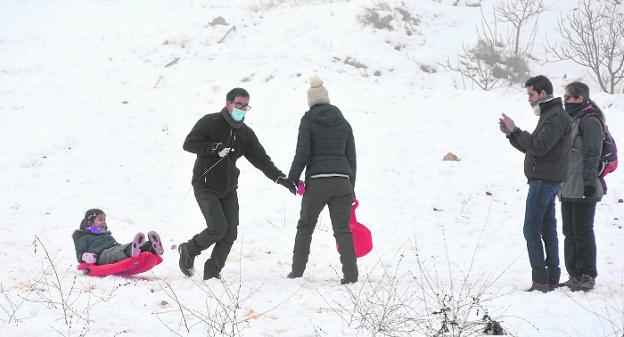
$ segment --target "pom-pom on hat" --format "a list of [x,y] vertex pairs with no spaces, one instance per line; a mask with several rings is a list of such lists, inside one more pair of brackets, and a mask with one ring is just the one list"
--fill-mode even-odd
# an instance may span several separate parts
[[308,105],[311,107],[317,104],[326,104],[330,103],[327,90],[323,85],[323,81],[321,79],[318,75],[313,75],[310,80],[310,87],[307,92],[308,100]]

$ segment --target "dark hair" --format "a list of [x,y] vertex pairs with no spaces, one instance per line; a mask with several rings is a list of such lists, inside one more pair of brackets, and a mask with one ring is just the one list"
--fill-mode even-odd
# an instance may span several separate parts
[[93,208],[95,209],[90,209],[85,212],[85,216],[84,219],[90,222],[91,221],[92,221],[99,215],[104,213],[105,212],[100,209],[97,209]]
[[565,88],[570,94],[576,98],[580,97],[578,96],[583,96],[585,100],[590,100],[590,91],[589,87],[585,84],[581,82],[573,82],[568,84]]
[[241,88],[234,88],[228,92],[226,96],[226,100],[230,102],[233,102],[236,97],[250,97],[248,92],[245,89]]
[[95,209],[90,209],[86,211],[84,217],[81,221],[80,225],[80,229],[82,230],[90,226],[93,220],[99,215],[104,213],[105,212],[100,209],[99,209],[93,208]]
[[601,122],[605,123],[605,117],[603,112],[602,111],[594,101],[590,100],[589,101],[590,105],[592,106],[594,111]]
[[538,94],[543,90],[549,95],[553,95],[553,86],[550,80],[546,77],[542,75],[538,75],[527,80],[525,84],[525,88],[532,87]]

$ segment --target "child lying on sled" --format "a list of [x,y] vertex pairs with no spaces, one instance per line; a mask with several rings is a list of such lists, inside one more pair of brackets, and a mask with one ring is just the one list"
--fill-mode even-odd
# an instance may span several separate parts
[[106,222],[106,215],[101,209],[91,209],[86,212],[80,224],[79,230],[74,231],[72,236],[75,246],[76,254],[78,262],[85,262],[89,264],[93,264],[102,265],[115,263],[130,257],[136,258],[142,252],[151,252],[159,256],[163,254],[164,252],[159,235],[153,231],[147,232],[148,241],[145,241],[145,235],[139,232],[135,236],[132,242],[127,244],[120,244],[113,238],[112,233],[108,230]]

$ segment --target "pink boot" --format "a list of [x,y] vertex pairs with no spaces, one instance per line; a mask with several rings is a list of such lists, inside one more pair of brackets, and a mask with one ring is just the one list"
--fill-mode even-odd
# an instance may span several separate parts
[[131,257],[136,258],[141,252],[141,248],[145,241],[145,236],[144,234],[139,232],[135,236],[131,244]]
[[151,243],[153,251],[159,256],[163,254],[164,252],[160,238],[158,234],[154,231],[150,231],[147,235],[148,235],[148,239]]

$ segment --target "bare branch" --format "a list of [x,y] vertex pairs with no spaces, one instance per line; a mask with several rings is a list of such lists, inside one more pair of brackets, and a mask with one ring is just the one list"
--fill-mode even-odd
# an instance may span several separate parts
[[[546,9],[542,0],[500,0],[495,3],[494,8],[495,15],[500,21],[510,23],[513,27],[513,34],[514,38],[512,40],[514,56],[521,56],[521,51],[526,54],[528,50],[530,50],[535,37],[534,33],[539,15]],[[533,28],[525,47],[521,47],[520,41],[522,30],[531,20],[536,20]]]
[[570,60],[588,69],[591,77],[597,81],[603,91],[611,94],[615,93],[624,75],[624,15],[617,10],[619,5],[615,3],[612,7],[602,4],[592,6],[591,0],[581,2],[579,8],[572,13],[562,16],[559,20],[557,29],[564,43],[558,47],[548,44],[548,48],[552,51],[558,60]]

